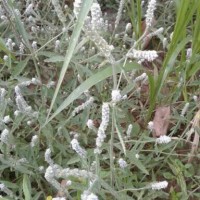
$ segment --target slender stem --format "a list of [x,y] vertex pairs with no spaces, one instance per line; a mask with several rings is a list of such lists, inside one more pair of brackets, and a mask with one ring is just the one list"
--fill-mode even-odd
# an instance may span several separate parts
[[115,127],[114,129],[115,119],[115,108],[113,105],[112,114],[112,128],[111,132],[110,145],[110,152],[109,150],[110,158],[110,163],[111,177],[110,176],[111,180],[111,185],[113,185],[114,170],[113,172],[114,167],[113,152],[113,147],[114,135],[114,131]]
[[141,188],[129,188],[118,191],[117,190],[118,194],[120,192],[131,191],[135,191],[147,189],[152,188],[148,186],[145,187]]
[[113,83],[113,89],[117,89],[117,75],[116,71],[115,67],[116,69],[116,64],[117,64],[113,56],[111,55],[110,54],[109,61],[111,63],[112,67]]
[[[96,176],[99,177],[100,177],[100,167],[99,156],[100,155],[96,154]],[[100,185],[98,182],[97,186],[100,191]]]

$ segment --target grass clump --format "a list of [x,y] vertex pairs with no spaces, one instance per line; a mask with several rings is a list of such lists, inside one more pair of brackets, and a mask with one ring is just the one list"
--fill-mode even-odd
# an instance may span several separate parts
[[2,0],[0,7],[0,62],[1,66],[0,83],[0,162],[0,191],[1,199],[49,199],[79,199],[83,200],[112,199],[199,199],[199,128],[199,53],[200,1],[173,1],[151,0],[147,1],[135,0],[121,0],[116,2],[106,1],[101,2],[90,0],[61,1],[57,0],[41,1],[20,1]]

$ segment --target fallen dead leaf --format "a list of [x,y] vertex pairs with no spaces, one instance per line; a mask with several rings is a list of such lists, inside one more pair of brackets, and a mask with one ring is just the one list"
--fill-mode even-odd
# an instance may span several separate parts
[[[64,190],[61,190],[59,191],[58,192],[56,196],[57,197],[63,197],[65,194]],[[63,189],[67,187],[66,186],[67,180],[62,180],[60,186],[61,184],[61,188]]]
[[195,153],[197,152],[199,144],[199,135],[198,131],[200,127],[200,109],[196,114],[193,119],[193,124],[191,130],[192,130],[191,133],[187,139],[187,140],[191,139],[191,136],[194,132],[194,137],[192,143],[191,152],[189,157],[188,162],[191,162],[193,158]]
[[166,135],[168,128],[169,124],[170,112],[170,106],[166,106],[164,107],[160,107],[156,108],[155,117],[154,115],[153,124],[154,128],[153,129],[153,137],[160,137],[162,135]]

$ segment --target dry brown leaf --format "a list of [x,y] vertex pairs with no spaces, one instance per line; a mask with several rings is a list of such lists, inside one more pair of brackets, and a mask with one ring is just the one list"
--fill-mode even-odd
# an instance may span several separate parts
[[[200,110],[199,110],[194,117],[193,121],[192,130],[194,130],[194,137],[192,143],[191,152],[189,157],[188,162],[191,162],[194,155],[197,151],[198,150],[199,142],[199,135],[197,130],[200,128]],[[189,137],[188,139],[190,139]],[[191,135],[190,136],[191,138]]]
[[60,186],[61,184],[61,188],[63,188],[59,191],[58,192],[56,196],[57,197],[62,197],[66,194],[65,193],[62,189],[66,187],[67,180],[62,180]]
[[[142,47],[143,50],[147,48],[152,38],[153,37],[148,37],[148,35],[150,32],[148,29],[145,35],[146,36],[143,40]],[[142,32],[143,34],[146,30],[146,22],[144,19],[141,24]],[[155,18],[153,18],[152,23],[152,27],[154,27],[155,26],[157,22],[156,22]]]
[[170,112],[170,106],[165,106],[167,107],[158,107],[156,110],[155,115],[153,121],[154,130],[153,131],[153,137],[160,137],[162,135],[166,135],[168,128],[169,124]]

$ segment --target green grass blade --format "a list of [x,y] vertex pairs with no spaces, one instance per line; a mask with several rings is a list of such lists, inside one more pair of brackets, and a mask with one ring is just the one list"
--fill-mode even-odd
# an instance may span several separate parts
[[157,97],[163,85],[165,80],[170,72],[172,71],[175,60],[180,52],[185,46],[189,41],[188,42],[189,37],[185,39],[185,32],[188,24],[192,17],[196,11],[200,6],[200,1],[192,1],[194,2],[188,1],[177,1],[177,14],[175,27],[174,29],[172,41],[171,41],[169,49],[163,63],[159,77],[158,76],[158,81],[156,81],[156,87],[153,94],[150,94],[153,96],[153,100],[151,102],[150,107],[148,113],[148,120],[150,119],[152,112],[155,106]]
[[137,169],[140,169],[144,174],[149,175],[149,173],[145,167],[140,160],[135,157],[135,153],[133,151],[129,151],[127,154],[127,156],[132,164],[133,164],[139,168]]
[[73,53],[77,44],[80,34],[84,24],[84,21],[89,11],[92,4],[93,0],[86,0],[88,1],[83,1],[83,3],[78,19],[74,30],[73,31],[72,35],[70,39],[69,45],[69,49],[67,50],[64,62],[62,69],[60,73],[59,79],[56,88],[55,93],[54,93],[50,108],[48,113],[47,120],[48,120],[50,113],[51,112],[57,96],[61,86],[63,80],[66,72],[68,68],[70,61],[73,55]]
[[[85,81],[72,92],[67,98],[59,107],[53,114],[46,122],[45,125],[49,122],[55,117],[70,104],[80,96],[83,92],[87,90],[101,81],[104,80],[109,77],[112,76],[112,70],[111,66],[108,66],[107,68],[95,74],[89,78]],[[141,69],[141,67],[139,64],[135,63],[130,63],[132,64],[127,64],[124,69],[126,71],[130,71],[134,69]],[[121,70],[122,69],[118,66],[116,66],[116,71],[118,74]]]
[[24,191],[25,200],[31,200],[32,199],[31,194],[31,186],[29,178],[26,174],[24,174],[23,179],[23,193]]
[[116,119],[115,122],[115,126],[119,140],[123,150],[123,152],[126,156],[126,149],[124,141],[122,135],[122,133],[119,128],[116,122]]

